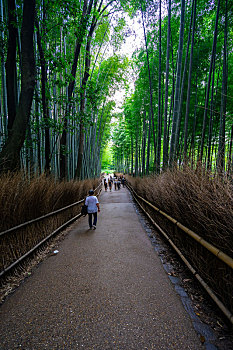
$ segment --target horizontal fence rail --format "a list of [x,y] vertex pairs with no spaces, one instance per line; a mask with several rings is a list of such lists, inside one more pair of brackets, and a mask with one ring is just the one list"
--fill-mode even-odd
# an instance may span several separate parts
[[49,213],[37,218],[31,220],[24,223],[18,225],[0,233],[0,237],[4,235],[18,230],[19,229],[23,228],[33,223],[41,221],[45,219],[53,216],[64,211],[77,205],[84,202],[84,199],[81,200],[65,207],[59,209],[55,211]]
[[175,225],[179,227],[182,231],[186,233],[194,239],[209,251],[233,269],[233,259],[211,244],[209,243],[197,234],[183,225],[179,222],[146,200],[142,197],[137,194],[131,186],[131,191],[133,191],[136,197],[140,199],[156,211],[165,217],[169,220]]
[[136,202],[149,218],[153,224],[162,234],[177,253],[189,269],[193,275],[194,275],[216,304],[233,325],[233,315],[224,304],[217,296],[216,294],[203,279],[194,267],[190,263],[185,256],[169,236],[155,221],[151,216],[145,209],[139,201],[143,202],[156,212],[163,217],[167,219],[175,226],[176,226],[206,249],[218,259],[225,263],[232,271],[233,267],[233,259],[211,244],[209,243],[197,234],[189,229],[167,214],[139,195],[136,192],[131,185],[127,181],[127,186],[132,194]]
[[[85,200],[86,199],[82,199],[82,200],[75,202],[65,207],[59,209],[55,211],[49,213],[37,218],[31,220],[16,226],[2,232],[0,232],[0,237],[8,233],[15,231],[19,229],[27,226],[33,223],[41,221],[45,219],[46,218],[51,217],[55,215],[73,207],[84,202]],[[102,184],[101,182],[101,184],[93,191],[97,191]]]
[[[16,260],[8,266],[3,269],[0,273],[0,277],[4,277],[3,276],[17,265],[28,257],[40,247],[47,241],[54,236],[60,232],[76,220],[81,217],[81,213],[77,214],[79,215],[76,215],[67,221],[57,228],[38,243],[31,249],[21,256]],[[7,238],[7,234],[11,234],[15,232],[15,234],[20,230],[25,229],[29,226],[42,221],[46,219],[50,218],[56,215],[64,212],[69,209],[73,208],[78,205],[79,205],[85,201],[85,197],[84,199],[80,200],[65,207],[61,208],[57,210],[44,215],[16,226],[9,229],[0,233],[0,237],[1,239],[6,236]],[[95,192],[99,190],[99,191],[96,196],[99,196],[101,192],[102,188],[102,180],[95,190],[93,191]]]

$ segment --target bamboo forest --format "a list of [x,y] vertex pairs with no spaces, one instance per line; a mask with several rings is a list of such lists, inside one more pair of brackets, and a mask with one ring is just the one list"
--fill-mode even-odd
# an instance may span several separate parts
[[0,0],[0,90],[0,301],[2,305],[0,321],[2,349],[131,349],[135,350],[150,349],[232,349],[233,299],[233,92],[233,0]]
[[103,168],[142,176],[160,172],[168,167],[188,165],[194,167],[200,164],[207,170],[228,174],[232,172],[233,106],[233,73],[232,36],[233,3],[228,0],[221,1],[131,0],[78,0],[63,1],[59,0],[1,0],[1,99],[0,164],[2,172],[22,169],[25,173],[39,175],[43,173],[51,174],[60,179],[82,179],[97,177]]

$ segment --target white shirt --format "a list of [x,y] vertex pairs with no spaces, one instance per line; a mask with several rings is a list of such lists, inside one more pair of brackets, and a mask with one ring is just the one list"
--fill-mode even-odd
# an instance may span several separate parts
[[86,199],[85,203],[88,207],[87,209],[88,213],[93,213],[97,212],[97,208],[98,209],[96,204],[99,203],[99,202],[96,196],[88,196]]

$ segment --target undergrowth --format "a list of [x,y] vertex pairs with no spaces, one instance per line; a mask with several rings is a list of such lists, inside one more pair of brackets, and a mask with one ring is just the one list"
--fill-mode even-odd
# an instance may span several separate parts
[[195,171],[187,167],[182,170],[168,170],[160,175],[141,178],[128,177],[128,180],[134,188],[137,193],[190,229],[232,257],[233,253],[233,185],[231,181],[220,177],[212,176],[200,169]]
[[82,199],[87,195],[89,189],[98,187],[99,180],[69,181],[55,182],[53,178],[46,177],[44,175],[30,179],[25,178],[21,173],[16,174],[8,174],[0,176],[0,218],[0,232],[20,224],[66,206]]
[[[8,174],[0,177],[0,185],[1,189],[0,196],[0,233],[10,228],[52,212],[84,199],[90,189],[94,189],[99,185],[100,179],[91,180],[62,182],[55,182],[53,178],[49,178],[45,176],[30,179],[26,178],[20,173],[18,174]],[[4,234],[0,235],[0,271],[4,270],[47,238],[53,232],[57,232],[58,228],[75,217],[81,212],[81,203],[66,209],[52,216],[47,217],[42,220],[38,221]]]
[[[151,177],[139,178],[128,177],[128,181],[139,195],[170,216],[203,238],[208,242],[229,256],[233,258],[233,185],[231,181],[226,179],[208,174],[201,168],[195,171],[188,168],[181,170],[168,170],[160,175]],[[233,270],[226,264],[188,235],[171,223],[171,221],[161,215],[144,202],[140,202],[153,219],[169,237],[204,280],[228,309],[233,313],[232,285],[233,287]]]

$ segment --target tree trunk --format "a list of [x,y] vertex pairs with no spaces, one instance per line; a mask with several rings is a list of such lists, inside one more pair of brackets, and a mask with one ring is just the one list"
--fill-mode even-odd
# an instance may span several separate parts
[[227,80],[228,76],[227,67],[227,50],[228,20],[227,15],[228,17],[228,0],[225,1],[226,6],[225,15],[225,24],[224,37],[223,58],[223,69],[222,84],[221,105],[220,119],[219,138],[219,144],[218,151],[217,168],[219,172],[219,173],[223,173],[225,170],[225,125],[226,115],[227,93]]
[[8,0],[8,33],[9,31],[8,47],[6,63],[5,68],[6,66],[6,75],[7,95],[8,117],[8,133],[10,133],[15,119],[16,114],[17,102],[17,83],[16,60],[16,51],[17,33],[18,35],[16,24],[16,13],[15,0]]
[[[1,111],[3,116],[2,131],[2,139],[0,143],[0,147],[5,141],[7,134],[7,90],[6,83],[5,70],[5,66],[4,61],[5,63],[4,50],[4,34],[2,29],[0,32],[0,47],[1,67],[1,74],[2,94],[2,107]],[[3,2],[3,0],[1,0],[0,5],[1,6],[0,11],[1,20],[0,23],[3,29],[4,21]]]
[[168,3],[168,20],[167,39],[167,47],[166,66],[166,73],[165,92],[165,100],[164,119],[164,126],[163,145],[163,168],[165,169],[168,165],[168,140],[167,125],[168,105],[168,94],[169,74],[169,69],[170,49],[170,44],[171,24],[171,0],[169,0]]
[[86,87],[88,79],[90,74],[89,75],[91,60],[91,42],[92,38],[97,22],[95,15],[94,14],[87,40],[86,50],[85,65],[84,76],[82,82],[81,88],[81,92],[80,97],[81,95],[80,112],[80,134],[79,141],[78,160],[75,175],[76,178],[81,179],[81,174],[83,161],[84,133],[84,125],[83,127],[84,119],[85,107],[86,91]]
[[158,81],[159,79],[158,94],[158,118],[157,129],[158,134],[157,141],[157,148],[156,167],[156,172],[159,173],[160,173],[160,169],[161,149],[161,142],[162,126],[162,122],[161,103],[161,60],[162,50],[161,45],[162,47],[161,40],[161,0],[159,2],[159,74]]
[[41,173],[41,145],[40,147],[41,138],[39,124],[40,124],[39,119],[39,101],[38,90],[39,90],[37,86],[38,85],[38,81],[37,84],[35,88],[35,115],[37,127],[36,134],[37,153],[37,160],[38,174],[40,177]]
[[50,174],[50,141],[49,120],[49,113],[48,100],[46,96],[47,82],[47,67],[44,53],[41,40],[41,36],[39,26],[38,20],[36,20],[37,34],[37,41],[40,58],[41,70],[41,88],[42,100],[43,114],[45,125],[45,170],[46,174]]
[[172,37],[171,38],[171,49],[172,63],[172,91],[170,101],[169,115],[167,131],[167,148],[169,145],[169,139],[171,123],[173,107],[174,105],[175,85],[175,73],[173,52]]
[[142,176],[146,175],[145,174],[145,157],[146,141],[146,131],[147,133],[146,126],[146,112],[144,109],[143,123],[143,127],[142,144],[142,158],[141,156],[142,160]]
[[[184,89],[186,77],[187,67],[189,52],[190,43],[192,27],[193,19],[193,5],[195,4],[192,4],[192,10],[191,14],[189,30],[188,39],[187,45],[186,52],[184,67],[183,71],[182,82],[180,92],[179,105],[178,112],[176,129],[175,144],[175,150],[176,150],[174,155],[175,159],[176,157],[179,158],[179,153],[178,149],[182,150],[182,145],[179,145],[180,132],[180,128],[182,117],[182,111],[183,101]],[[182,141],[183,139],[183,134],[182,136]]]
[[213,63],[214,58],[216,50],[217,39],[218,25],[219,14],[220,6],[220,0],[218,0],[217,10],[215,24],[214,38],[213,41],[211,57],[210,64],[208,80],[206,96],[205,101],[205,106],[203,120],[202,134],[201,141],[201,146],[199,160],[201,163],[202,161],[204,151],[205,135],[206,129],[207,115],[209,100],[209,96],[211,80]]
[[[153,92],[151,75],[150,71],[149,58],[147,42],[145,27],[144,18],[142,9],[142,5],[141,8],[141,12],[144,35],[144,38],[146,50],[147,62],[148,74],[149,80],[150,98],[150,108],[152,125],[152,129],[154,145],[154,155],[156,158],[156,146],[155,129],[154,120],[153,101]],[[154,163],[155,165],[155,160]]]
[[231,135],[229,148],[228,163],[228,176],[230,177],[232,176],[233,166],[233,157],[232,153],[233,143],[233,125],[232,123],[231,130]]
[[67,126],[68,124],[67,119],[69,115],[71,110],[72,102],[71,102],[75,84],[76,73],[77,69],[77,65],[80,53],[82,43],[85,36],[85,32],[87,27],[88,20],[88,16],[90,15],[93,3],[93,0],[90,1],[88,6],[88,0],[84,0],[82,15],[82,19],[79,28],[78,27],[79,36],[76,43],[75,52],[71,72],[72,79],[71,80],[68,87],[68,100],[65,113],[63,124],[63,129],[62,136],[60,142],[60,178],[62,179],[66,178],[67,174],[67,159],[66,150],[67,144],[66,146],[67,140]]
[[179,43],[178,52],[177,63],[176,78],[175,97],[173,115],[172,131],[170,149],[169,161],[169,165],[172,166],[176,152],[175,146],[176,144],[176,138],[177,126],[179,109],[180,95],[181,70],[182,63],[183,47],[184,30],[185,14],[185,0],[181,0],[181,11],[180,28]]
[[[212,154],[211,154],[213,147],[214,149],[213,138],[213,134],[214,116],[214,112],[216,103],[218,103],[217,101],[218,89],[219,81],[220,69],[221,64],[219,64],[218,74],[216,88],[215,85],[215,63],[216,61],[214,56],[213,65],[212,85],[211,97],[210,112],[209,124],[208,141],[208,147],[207,145],[208,150],[207,155],[207,169],[210,170],[211,170],[212,164]],[[215,92],[215,97],[214,95]]]
[[35,84],[35,65],[33,41],[35,10],[35,0],[24,0],[22,29],[21,32],[22,54],[22,63],[21,86],[21,90],[18,108],[16,114],[11,133],[6,142],[0,155],[0,161],[1,171],[15,170],[20,168],[20,151],[23,145],[25,139],[25,135],[30,115],[31,108]]
[[138,132],[136,132],[135,148],[135,175],[137,178],[138,174]]
[[149,175],[150,158],[150,149],[151,133],[151,115],[149,111],[149,121],[148,134],[147,149],[147,156],[146,171],[146,175]]
[[131,175],[133,176],[134,173],[133,168],[134,153],[133,150],[133,137],[131,134]]
[[184,158],[185,164],[187,161],[187,145],[188,131],[189,111],[190,103],[191,83],[192,71],[193,55],[194,41],[195,33],[196,13],[196,0],[193,0],[193,16],[192,35],[191,49],[190,56],[189,66],[188,85],[187,93],[186,106],[185,122],[184,133]]

